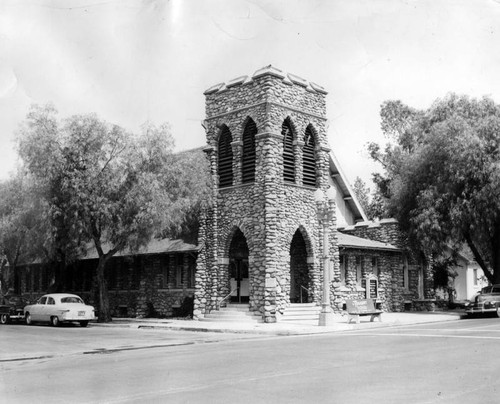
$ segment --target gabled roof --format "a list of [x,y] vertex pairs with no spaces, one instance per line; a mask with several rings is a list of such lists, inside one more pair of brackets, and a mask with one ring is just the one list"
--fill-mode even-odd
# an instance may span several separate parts
[[401,251],[401,249],[390,244],[372,240],[350,235],[344,233],[338,232],[337,235],[339,246],[339,248],[367,249],[372,250],[392,251],[395,252]]
[[345,176],[335,155],[331,151],[329,154],[329,169],[330,175],[334,181],[338,184],[343,194],[344,199],[346,203],[350,208],[353,214],[354,218],[356,222],[363,221],[369,221],[364,210],[358,200]]

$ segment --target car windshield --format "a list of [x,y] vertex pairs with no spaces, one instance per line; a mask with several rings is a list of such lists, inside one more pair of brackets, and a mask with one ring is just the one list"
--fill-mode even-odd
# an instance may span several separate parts
[[69,303],[84,304],[84,302],[78,297],[71,296],[69,297],[65,297],[61,298],[61,303]]

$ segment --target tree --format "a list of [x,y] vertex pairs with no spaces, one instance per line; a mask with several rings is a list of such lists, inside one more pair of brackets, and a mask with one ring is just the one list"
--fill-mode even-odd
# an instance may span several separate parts
[[38,234],[40,213],[41,207],[38,203],[30,180],[20,172],[12,178],[0,183],[0,254],[1,258],[0,263],[1,267],[0,274],[0,297],[16,286],[17,272],[19,264],[35,257],[40,246]]
[[[19,137],[19,149],[26,166],[39,182],[51,207],[50,218],[57,245],[68,253],[63,257],[74,259],[85,243],[91,241],[99,256],[96,279],[98,297],[99,321],[108,322],[111,318],[105,274],[106,264],[113,255],[124,250],[137,251],[154,237],[178,231],[187,216],[200,205],[209,200],[207,169],[192,174],[182,163],[182,159],[172,153],[173,141],[168,125],[155,126],[149,123],[143,126],[141,136],[134,136],[118,126],[106,123],[93,114],[73,116],[63,121],[62,125],[57,121],[55,108],[49,106],[32,108]],[[58,242],[62,239],[68,240],[65,246]]]
[[389,213],[398,219],[403,229],[407,231],[411,243],[429,254],[443,252],[447,244],[458,250],[466,242],[490,282],[500,284],[500,107],[489,98],[477,99],[451,94],[443,99],[436,100],[430,108],[421,111],[405,106],[399,101],[384,102],[381,109],[382,127],[390,142],[383,151],[377,144],[370,145],[369,149],[373,158],[382,164],[386,175],[379,176],[377,185],[388,202],[387,206]]
[[367,212],[369,207],[370,202],[369,198],[370,190],[369,188],[362,179],[358,176],[358,178],[357,176],[353,185],[353,190],[356,197],[364,211]]
[[370,189],[360,177],[356,177],[353,187],[353,191],[361,205],[367,216],[369,220],[376,220],[386,216],[385,209],[385,204],[384,199],[381,194],[377,188],[370,196]]

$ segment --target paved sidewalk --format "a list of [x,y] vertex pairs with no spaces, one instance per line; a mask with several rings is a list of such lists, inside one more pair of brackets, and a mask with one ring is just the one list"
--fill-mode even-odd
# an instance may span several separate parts
[[159,329],[191,331],[206,332],[241,333],[272,335],[301,335],[327,333],[342,331],[357,330],[372,328],[379,328],[395,326],[459,320],[464,316],[463,312],[445,311],[447,312],[417,312],[383,313],[381,323],[377,320],[370,322],[369,317],[362,317],[359,324],[347,323],[347,316],[336,315],[333,325],[329,326],[307,325],[288,323],[275,323],[271,324],[261,323],[211,322],[205,321],[170,319],[150,319],[116,318],[110,323],[92,323],[91,326],[106,327],[122,327],[144,329],[152,328]]

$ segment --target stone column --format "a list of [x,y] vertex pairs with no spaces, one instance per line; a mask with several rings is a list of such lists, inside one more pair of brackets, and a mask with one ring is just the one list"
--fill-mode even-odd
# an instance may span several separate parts
[[240,185],[242,182],[242,164],[243,142],[241,141],[232,141],[231,144],[233,155],[233,185]]
[[317,168],[316,166],[318,176],[317,181],[317,186],[325,190],[329,187],[329,156],[330,148],[322,146],[316,146],[315,152],[317,157],[316,160]]
[[279,232],[278,213],[278,201],[280,192],[279,188],[283,184],[275,179],[283,177],[278,174],[282,173],[282,167],[278,166],[283,150],[282,151],[283,136],[280,134],[275,134],[268,132],[257,134],[256,139],[259,143],[260,167],[262,176],[260,177],[262,193],[264,200],[264,242],[262,254],[263,258],[262,269],[264,272],[263,286],[264,310],[264,321],[270,323],[276,322],[276,290],[277,286],[276,277],[279,257],[278,250],[279,246],[278,237]]
[[293,143],[293,147],[295,159],[295,184],[298,185],[302,185],[303,177],[303,153],[304,141],[300,140],[295,140]]

